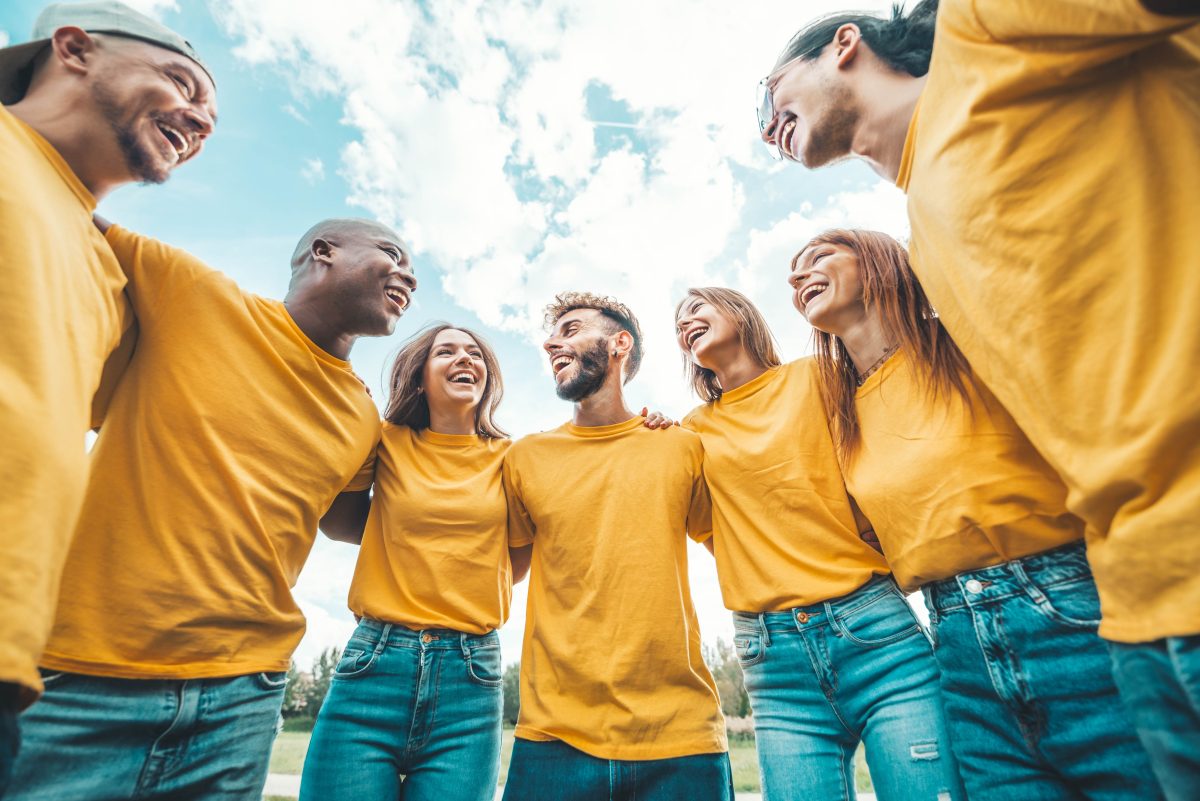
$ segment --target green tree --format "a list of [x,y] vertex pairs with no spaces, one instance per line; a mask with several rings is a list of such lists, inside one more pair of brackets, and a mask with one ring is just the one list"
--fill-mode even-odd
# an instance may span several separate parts
[[520,662],[509,664],[502,673],[503,701],[503,719],[505,723],[516,725],[519,711],[519,684]]
[[305,695],[305,710],[304,714],[315,719],[324,701],[329,689],[335,669],[341,657],[341,648],[331,647],[324,650],[313,662],[310,684]]
[[726,716],[741,718],[750,715],[750,704],[744,684],[744,676],[733,647],[721,638],[717,638],[715,646],[701,645],[704,659],[714,677],[720,697],[722,710]]
[[311,678],[309,674],[300,672],[294,660],[292,660],[287,674],[288,682],[285,689],[281,715],[285,718],[306,717],[307,713],[306,709],[308,694],[311,688]]

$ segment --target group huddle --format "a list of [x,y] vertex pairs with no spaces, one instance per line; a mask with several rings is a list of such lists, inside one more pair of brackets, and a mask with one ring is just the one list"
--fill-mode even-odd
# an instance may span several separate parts
[[[431,323],[402,345],[390,370],[383,416],[347,360],[357,337],[390,335],[419,287],[410,251],[393,229],[372,220],[328,219],[309,228],[290,257],[291,283],[282,302],[253,295],[192,255],[97,217],[96,201],[123,183],[163,181],[216,130],[216,84],[184,37],[114,0],[47,7],[27,43],[0,48],[0,255],[5,348],[0,353],[0,474],[0,798],[24,801],[260,799],[291,659],[306,624],[290,592],[318,533],[360,546],[348,603],[359,623],[340,657],[305,760],[300,799],[483,801],[494,797],[500,768],[502,688],[498,630],[509,617],[513,583],[529,579],[516,737],[503,794],[508,801],[733,801],[725,725],[688,585],[689,537],[712,552],[751,703],[763,793],[770,801],[855,798],[853,757],[862,744],[879,800],[1200,799],[1200,236],[1200,4],[1191,0],[925,0],[888,18],[849,13],[821,17],[794,36],[760,86],[759,132],[776,155],[809,167],[857,156],[907,192],[911,241],[849,227],[798,242],[777,283],[814,330],[814,355],[783,364],[768,323],[746,295],[724,286],[681,289],[674,320],[683,371],[701,403],[680,421],[628,408],[624,391],[643,361],[638,316],[615,297],[567,290],[547,302],[545,351],[557,396],[574,404],[572,420],[513,442],[495,421],[504,390],[497,355],[476,331]],[[930,616],[923,624],[905,598],[919,590]]]

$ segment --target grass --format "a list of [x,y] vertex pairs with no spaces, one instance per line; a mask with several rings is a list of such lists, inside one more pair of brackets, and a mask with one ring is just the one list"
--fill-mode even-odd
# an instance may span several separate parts
[[[301,773],[310,736],[310,732],[284,731],[277,737],[271,759],[270,772],[297,775]],[[756,751],[753,742],[733,742],[729,752],[733,774],[735,790],[743,792],[760,792],[760,787]],[[871,791],[872,786],[863,756],[863,751],[860,746],[855,761],[856,784],[859,791]],[[506,727],[503,732],[500,784],[505,782],[514,739],[513,730]],[[284,801],[270,796],[266,801]]]

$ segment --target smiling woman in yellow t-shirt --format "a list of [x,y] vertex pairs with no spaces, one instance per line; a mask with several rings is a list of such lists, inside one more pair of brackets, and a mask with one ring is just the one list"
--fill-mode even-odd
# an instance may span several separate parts
[[849,491],[871,522],[901,589],[923,590],[929,610],[952,741],[969,796],[988,799],[1071,798],[1107,799],[1160,797],[1145,753],[1117,693],[1106,648],[1097,634],[1100,612],[1095,585],[1084,554],[1084,523],[1066,511],[1066,488],[995,398],[976,381],[965,359],[946,332],[912,272],[904,246],[887,235],[863,230],[830,230],[814,238],[794,257],[789,278],[795,306],[815,328],[817,357],[833,435]]
[[491,419],[502,397],[502,381],[495,353],[480,336],[461,328],[436,323],[403,345],[391,370],[390,395],[377,456],[373,499],[365,492],[342,494],[321,525],[332,538],[362,543],[348,604],[360,621],[335,670],[330,692],[320,711],[307,755],[300,793],[301,799],[399,798],[402,779],[406,797],[436,797],[444,801],[481,801],[495,797],[501,740],[501,654],[496,630],[507,620],[514,576],[519,581],[528,570],[530,548],[508,548],[506,501],[500,467],[511,440]]
[[704,448],[704,471],[712,499],[713,533],[706,545],[714,552],[725,605],[734,612],[735,644],[753,710],[764,791],[771,799],[853,798],[853,756],[862,741],[876,791],[885,798],[962,798],[941,708],[937,668],[928,641],[879,552],[863,539],[868,529],[846,491],[826,419],[815,361],[806,357],[781,366],[765,319],[743,294],[727,288],[690,289],[675,313],[678,339],[692,387],[705,402],[686,417],[683,425],[699,434]]

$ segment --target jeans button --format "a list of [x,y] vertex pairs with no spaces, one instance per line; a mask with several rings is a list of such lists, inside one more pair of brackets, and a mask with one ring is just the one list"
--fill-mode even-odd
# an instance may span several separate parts
[[433,638],[428,634],[423,634],[421,637],[421,641],[426,644],[431,642]]
[[982,583],[976,579],[970,579],[965,583],[965,587],[968,592],[973,594],[977,594],[982,591],[983,587]]
[[808,622],[811,616],[807,613],[802,611],[797,613],[796,617],[799,623],[803,624]]

